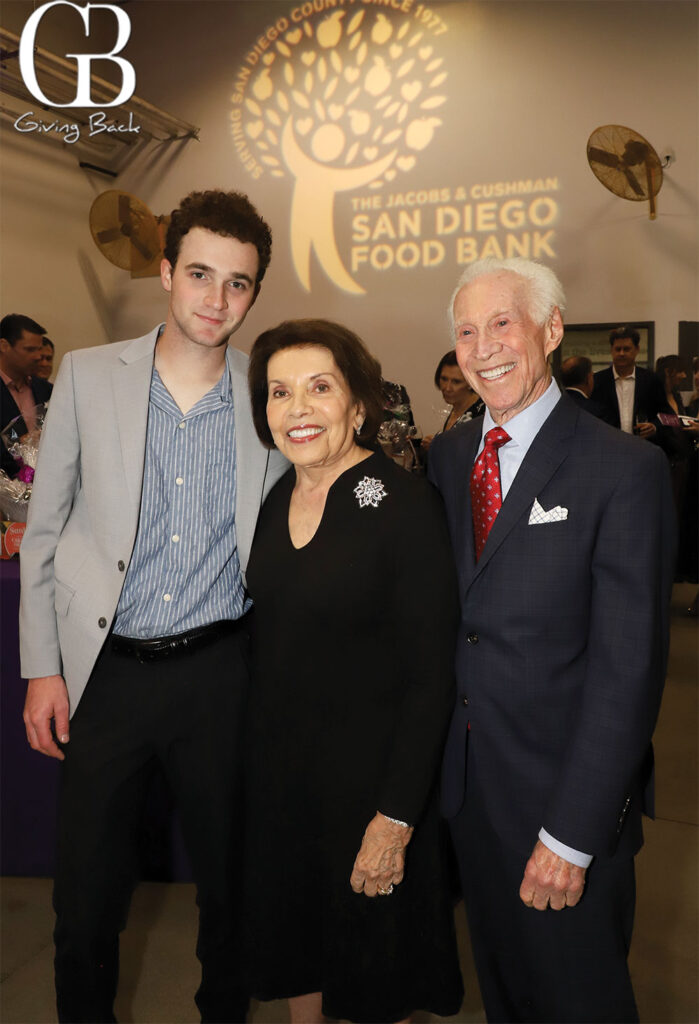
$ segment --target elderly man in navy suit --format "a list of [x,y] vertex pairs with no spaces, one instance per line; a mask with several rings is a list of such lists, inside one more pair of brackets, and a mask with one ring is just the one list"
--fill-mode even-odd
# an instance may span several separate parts
[[460,578],[462,617],[456,660],[458,695],[445,752],[442,807],[450,821],[466,902],[477,970],[488,1020],[545,1022],[638,1020],[627,964],[634,912],[634,856],[642,844],[641,812],[652,813],[652,735],[658,713],[666,665],[674,538],[672,498],[666,461],[660,451],[585,414],[552,380],[548,357],[562,340],[564,294],[552,270],[525,259],[483,260],[468,266],[452,298],[455,350],[463,374],[485,401],[486,414],[435,439],[430,455],[430,475],[444,496]]

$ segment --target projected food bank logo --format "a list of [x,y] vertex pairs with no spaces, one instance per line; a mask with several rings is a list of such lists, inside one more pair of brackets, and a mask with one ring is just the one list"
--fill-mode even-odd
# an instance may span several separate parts
[[[556,190],[556,179],[472,186],[434,186],[396,191],[401,175],[418,168],[421,155],[438,139],[447,100],[448,73],[439,40],[449,31],[446,23],[430,6],[409,0],[310,0],[291,8],[259,34],[236,74],[231,123],[234,145],[245,167],[255,179],[265,176],[293,179],[290,236],[293,263],[302,286],[310,292],[312,252],[333,284],[352,294],[366,292],[355,278],[361,270],[409,269],[438,266],[449,258],[446,237],[451,235],[455,263],[465,263],[503,247],[510,254],[549,255],[552,233],[540,231],[557,217],[557,205],[551,197],[497,203],[488,197]],[[338,250],[335,228],[335,203],[339,193],[351,193],[351,247],[343,257]],[[508,233],[499,246],[501,230],[534,225],[537,232]],[[477,196],[484,202],[462,202]]]

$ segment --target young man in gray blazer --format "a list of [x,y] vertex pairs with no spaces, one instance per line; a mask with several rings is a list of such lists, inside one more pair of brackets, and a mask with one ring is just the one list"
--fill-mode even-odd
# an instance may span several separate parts
[[189,194],[171,216],[160,277],[169,298],[167,320],[140,339],[72,352],[63,358],[44,429],[21,561],[22,593],[20,619],[23,676],[29,679],[24,718],[30,746],[62,761],[57,870],[54,887],[57,1003],[60,1022],[114,1021],[113,1005],[118,979],[118,934],[124,926],[136,873],[135,843],[147,780],[157,761],[163,766],[178,806],[198,891],[200,922],[197,949],[203,976],[196,1000],[204,1022],[244,1020],[248,997],[236,972],[236,888],[241,832],[240,796],[242,711],[248,686],[245,570],[259,507],[285,464],[261,447],[253,427],[247,390],[246,357],[227,345],[256,299],[272,251],[270,230],[244,195],[212,191]]

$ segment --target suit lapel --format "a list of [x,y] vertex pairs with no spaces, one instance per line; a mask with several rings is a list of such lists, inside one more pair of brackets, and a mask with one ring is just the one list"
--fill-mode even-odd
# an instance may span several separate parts
[[2,424],[0,422],[0,429],[4,429],[12,420],[20,415],[20,411],[9,389],[4,382],[0,378],[0,386],[2,390],[3,406]]
[[480,559],[475,566],[467,587],[479,576],[495,553],[524,514],[529,510],[548,482],[568,455],[568,446],[564,440],[574,432],[579,412],[573,401],[563,394],[532,443],[516,475],[488,537]]
[[[245,501],[243,496],[250,493],[250,475],[252,468],[250,456],[250,448],[247,418],[245,414],[249,401],[247,391],[247,381],[245,375],[240,372],[234,362],[233,351],[229,347],[227,355],[231,376],[231,382],[235,415],[235,457],[237,488],[236,499],[236,508]],[[239,524],[235,527],[239,531]]]
[[122,351],[112,371],[112,386],[114,391],[121,457],[132,509],[138,516],[142,487],[150,388],[155,344],[160,328],[155,328],[149,335],[135,340]]
[[235,511],[236,534],[241,569],[245,570],[262,497],[265,470],[267,462],[257,438],[252,420],[247,380],[247,358],[230,346],[226,354],[230,368],[235,417],[236,504]]
[[621,413],[614,374],[613,368],[609,367],[607,371],[607,390],[609,405],[613,413],[613,424],[620,428],[621,424]]
[[648,375],[642,367],[635,367],[635,374],[634,398],[633,407],[633,423],[635,424],[637,416],[643,414],[644,419],[651,419],[651,411],[649,407],[650,389]]

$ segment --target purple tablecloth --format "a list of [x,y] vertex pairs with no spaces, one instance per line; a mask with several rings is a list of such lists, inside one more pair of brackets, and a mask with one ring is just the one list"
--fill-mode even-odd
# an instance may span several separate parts
[[0,561],[0,632],[2,651],[2,673],[0,692],[0,869],[5,875],[49,876],[53,874],[58,783],[58,763],[31,750],[27,743],[22,717],[26,685],[20,674],[18,623],[19,591],[19,562],[14,559]]

